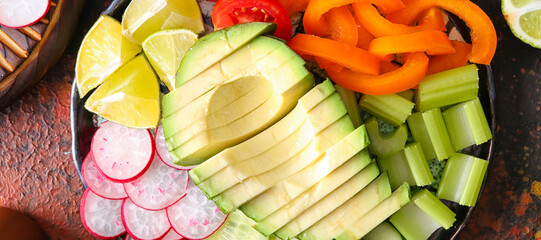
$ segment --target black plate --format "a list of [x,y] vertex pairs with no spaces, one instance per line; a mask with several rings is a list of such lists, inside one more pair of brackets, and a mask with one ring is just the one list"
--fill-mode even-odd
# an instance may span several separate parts
[[[81,170],[82,162],[84,158],[89,151],[92,137],[97,128],[93,113],[88,112],[83,106],[86,98],[80,99],[74,79],[71,95],[71,111],[72,153],[74,162],[82,182]],[[491,67],[486,65],[477,65],[480,79],[479,96],[490,125],[493,135],[493,139],[484,144],[477,146],[469,154],[488,160],[492,159],[495,134],[496,119],[495,114],[495,92],[492,71]],[[448,201],[443,200],[446,205],[456,213],[456,220],[454,226],[447,230],[441,228],[432,235],[430,239],[438,240],[451,239],[455,239],[466,224],[469,219],[474,207],[467,207]],[[113,16],[119,19],[130,0],[114,0],[102,14]],[[455,25],[466,41],[469,41],[469,30],[463,22],[455,16],[450,15],[450,19]],[[486,181],[487,175],[485,175],[481,189],[482,190]]]

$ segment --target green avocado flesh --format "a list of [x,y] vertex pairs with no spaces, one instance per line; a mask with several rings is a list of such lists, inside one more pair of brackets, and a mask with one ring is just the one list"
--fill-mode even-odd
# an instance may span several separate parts
[[305,94],[313,85],[313,76],[304,68],[304,61],[282,42],[273,38],[259,36],[233,53],[212,66],[164,97],[163,102],[163,127],[167,145],[175,162],[180,165],[194,165],[202,162],[226,148],[237,144],[260,132],[276,122],[292,109],[299,98]]

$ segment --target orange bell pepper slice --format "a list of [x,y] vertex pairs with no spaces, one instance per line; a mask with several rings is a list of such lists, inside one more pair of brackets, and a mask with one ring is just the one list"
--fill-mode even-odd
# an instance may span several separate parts
[[[427,30],[446,30],[445,26],[441,27],[437,22],[426,21],[421,24],[417,26],[410,26],[402,24],[394,23],[384,18],[373,5],[367,2],[357,2],[352,5],[356,17],[359,21],[370,33],[376,37],[399,35],[407,34]],[[441,15],[441,20],[443,23],[443,18]]]
[[430,55],[435,55],[450,54],[456,52],[452,44],[445,33],[435,30],[424,31],[401,35],[389,36],[377,38],[372,41],[369,47],[369,52],[383,60],[389,61],[392,60],[392,54],[398,53],[419,52],[423,51]]
[[300,55],[310,55],[324,59],[341,65],[354,71],[367,74],[374,75],[379,74],[380,61],[377,57],[364,50],[344,43],[307,34],[298,34],[290,40],[287,45]]
[[382,61],[380,64],[380,74],[383,74],[394,71],[400,68],[401,66],[393,62]]
[[469,61],[475,63],[489,65],[495,53],[497,44],[497,37],[495,29],[491,20],[482,9],[475,4],[468,0],[403,0],[407,8],[393,12],[386,16],[387,19],[393,22],[406,24],[410,24],[418,18],[419,14],[431,7],[439,7],[452,13],[464,21],[471,31],[470,35],[472,43],[472,53]]
[[430,59],[427,71],[427,75],[455,68],[463,66],[468,62],[468,59],[471,55],[472,45],[461,41],[451,40],[456,53],[452,54],[435,56]]
[[387,73],[375,76],[372,76],[345,69],[339,72],[328,72],[331,79],[341,86],[348,89],[366,94],[377,95],[382,95],[400,92],[411,88],[417,85],[425,77],[429,59],[424,53],[416,52],[417,53],[406,53],[404,65],[398,69]]
[[374,37],[362,24],[358,23],[357,25],[358,35],[358,41],[356,46],[367,51],[370,44],[370,43],[374,38]]
[[446,26],[442,11],[439,8],[433,7],[422,13],[418,20],[418,25],[425,25],[429,29],[444,31],[447,31]]
[[290,16],[298,12],[306,10],[309,0],[293,0],[295,1],[289,0],[278,0],[285,8]]
[[342,6],[335,8],[331,9],[325,14],[329,23],[331,34],[331,39],[341,42],[345,43],[352,46],[356,46],[358,38],[358,34],[357,25],[353,16],[349,10],[348,6]]

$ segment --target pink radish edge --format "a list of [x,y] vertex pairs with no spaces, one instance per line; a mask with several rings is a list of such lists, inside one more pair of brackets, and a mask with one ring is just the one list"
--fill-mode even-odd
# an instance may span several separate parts
[[[156,152],[160,160],[165,164],[173,168],[175,168],[181,170],[187,170],[187,171],[192,169],[196,166],[195,165],[191,166],[183,166],[174,164],[167,161],[166,162],[164,155],[162,158],[162,156],[158,150],[157,145],[158,138],[156,135],[154,138],[154,142],[156,150]],[[159,130],[162,129],[162,135],[163,133],[163,127],[161,124],[157,126],[155,134],[158,134]]]
[[119,237],[127,232],[125,231],[117,235],[112,237],[108,237],[102,236],[95,232],[91,230],[86,221],[86,211],[84,211],[84,207],[86,204],[87,197],[90,191],[90,189],[87,189],[83,194],[80,205],[80,213],[82,222],[86,230],[94,236],[98,238],[105,239],[113,239]]
[[[86,162],[92,157],[92,152],[90,151],[85,158],[85,159],[82,164],[83,167],[81,167],[81,173],[83,177],[83,180],[89,189],[95,194],[103,198],[113,200],[121,200],[127,198],[127,195],[122,197],[116,198],[108,196],[103,196],[103,194],[98,193],[92,189],[88,183],[87,176],[85,173],[86,169],[84,166],[89,163]],[[96,165],[96,167],[97,171],[109,181],[111,181],[110,179],[106,177]],[[120,184],[122,183],[117,183]]]
[[[199,239],[194,239],[186,237],[178,232],[174,227],[172,227],[173,225],[169,216],[169,212],[167,208],[166,209],[168,220],[171,226],[171,229],[174,231],[184,239],[195,240],[201,240]],[[206,236],[205,236],[200,239],[204,239],[207,238],[213,234],[220,229],[227,220],[229,216],[229,214],[228,213],[220,225],[212,232]]]
[[45,0],[43,1],[47,1],[47,5],[43,13],[43,14],[33,21],[27,24],[26,24],[19,26],[11,26],[0,22],[0,25],[10,28],[21,28],[29,26],[34,24],[38,22],[47,14],[50,9],[50,0]]
[[[125,200],[124,198],[121,208],[121,215],[124,226],[128,235],[134,239],[139,240],[144,240],[135,236],[129,229],[126,225],[125,215],[124,212],[124,208],[126,204],[126,201],[130,198],[126,198]],[[157,240],[161,239],[166,236],[168,232],[172,229],[171,225],[169,229],[165,231],[166,232],[157,238],[153,239],[144,239],[147,240]],[[169,217],[168,220],[169,222]]]

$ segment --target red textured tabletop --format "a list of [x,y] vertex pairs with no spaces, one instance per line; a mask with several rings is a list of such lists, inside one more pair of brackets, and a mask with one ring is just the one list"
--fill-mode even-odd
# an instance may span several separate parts
[[[0,113],[0,205],[26,213],[42,227],[51,239],[92,239],[80,223],[79,203],[84,190],[71,157],[71,140],[69,126],[69,103],[76,53],[82,38],[107,1],[87,1],[77,32],[60,61],[42,80],[39,84],[30,90],[20,99]],[[500,10],[500,0],[474,0],[490,15],[498,32],[499,43],[497,52],[492,64],[497,95],[496,103],[497,123],[495,154],[489,166],[488,179],[480,200],[467,226],[458,237],[462,239],[541,239],[541,139],[541,61],[541,50],[532,48],[513,37],[504,20]]]

